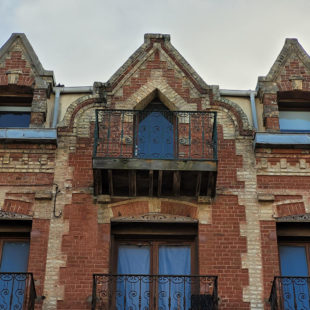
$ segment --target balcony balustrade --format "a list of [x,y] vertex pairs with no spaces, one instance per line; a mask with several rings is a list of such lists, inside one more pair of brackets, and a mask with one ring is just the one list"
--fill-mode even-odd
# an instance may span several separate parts
[[148,310],[146,309],[189,310],[218,310],[217,281],[217,276],[211,276],[155,275],[123,275],[95,274],[93,277],[93,287],[92,310],[106,310],[111,309],[116,310],[135,309]]
[[94,158],[125,158],[162,159],[203,160],[207,159],[212,160],[217,160],[216,112],[178,111],[158,111],[112,110],[96,110],[95,138],[94,145]]
[[271,293],[269,300],[271,306],[271,310],[310,310],[309,290],[310,284],[310,277],[290,277],[275,277],[273,283]]
[[33,310],[35,302],[36,294],[33,277],[32,273],[11,273],[0,273],[0,309],[14,310],[16,309]]
[[96,119],[94,137],[93,164],[94,173],[95,195],[101,194],[115,196],[214,196],[217,170],[217,135],[216,112],[180,111],[158,111],[146,110],[142,111],[130,110],[96,110]]

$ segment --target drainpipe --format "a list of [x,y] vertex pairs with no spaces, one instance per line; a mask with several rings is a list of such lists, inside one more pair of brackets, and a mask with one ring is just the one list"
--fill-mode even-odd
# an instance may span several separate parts
[[255,91],[251,91],[250,94],[251,108],[253,123],[254,127],[257,132],[258,129],[257,113],[256,109],[255,98]]
[[250,97],[251,107],[251,113],[253,122],[253,126],[257,132],[258,129],[257,114],[255,102],[255,97],[257,94],[257,92],[252,90],[236,90],[220,89],[220,94],[224,96],[234,96],[239,97],[237,96],[244,97]]
[[52,124],[52,128],[56,128],[57,124],[58,117],[59,111],[60,93],[72,93],[70,94],[79,93],[92,93],[93,91],[93,87],[91,86],[82,86],[78,87],[54,87],[53,89],[55,93],[54,107],[53,120]]
[[55,87],[54,89],[55,93],[54,110],[53,117],[52,128],[56,128],[57,124],[59,108],[60,94],[62,88]]

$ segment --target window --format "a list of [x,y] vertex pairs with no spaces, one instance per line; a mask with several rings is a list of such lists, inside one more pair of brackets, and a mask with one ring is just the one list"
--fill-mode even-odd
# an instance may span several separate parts
[[27,274],[28,266],[28,260],[30,244],[29,241],[29,232],[31,228],[31,223],[25,222],[16,223],[15,221],[5,221],[5,223],[0,223],[1,227],[0,250],[0,309],[23,309],[24,304],[28,302],[29,297],[28,293],[28,289],[30,281],[29,274]]
[[277,226],[278,230],[279,250],[279,254],[281,277],[280,276],[283,304],[283,310],[294,309],[310,309],[309,295],[309,284],[310,248],[309,229],[305,223],[283,223]]
[[8,86],[0,86],[0,128],[28,128],[30,124],[31,111],[31,107],[33,98],[33,88],[27,87],[10,85]]
[[0,128],[9,128],[13,127],[18,128],[28,128],[30,123],[30,117],[31,113],[29,112],[1,112],[1,109],[0,111]]
[[281,111],[280,109],[279,114],[279,120],[280,130],[286,132],[310,132],[310,111]]
[[201,281],[199,276],[192,276],[197,274],[196,245],[197,224],[156,224],[152,223],[144,224],[139,223],[123,225],[123,227],[119,224],[111,228],[114,236],[113,246],[114,250],[112,257],[114,264],[112,268],[112,272],[115,276],[114,283],[116,293],[114,298],[116,306],[112,308],[123,309],[146,309],[152,308],[157,309],[188,309],[193,308],[192,304],[196,296],[204,295],[209,302],[213,302],[212,290],[209,285],[206,290],[201,283],[210,283],[204,277]]
[[310,132],[310,93],[303,91],[295,90],[293,91],[288,91],[278,92],[279,121],[280,130],[284,132]]

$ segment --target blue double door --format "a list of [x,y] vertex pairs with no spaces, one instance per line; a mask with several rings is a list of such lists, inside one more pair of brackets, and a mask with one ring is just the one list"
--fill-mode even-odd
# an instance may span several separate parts
[[285,278],[281,278],[282,300],[284,310],[310,310],[309,291],[309,286],[308,279],[309,275],[308,256],[309,247],[306,245],[298,245],[283,245],[279,246],[280,263],[281,271],[281,276]]
[[[117,286],[116,309],[150,309],[155,307],[158,309],[190,309],[191,295],[191,285],[189,276],[191,273],[191,245],[156,245],[156,246],[144,244],[140,245],[125,244],[118,247],[117,271],[118,276]],[[178,274],[182,277],[173,277]],[[149,276],[154,274],[162,276]]]
[[[144,114],[141,114],[140,117],[141,121],[138,122],[138,127],[136,146],[136,155],[138,158],[153,159],[172,159],[175,157],[174,144],[174,131],[173,120],[167,118],[166,113],[157,111],[155,112],[140,112]],[[142,115],[146,117],[142,118]]]
[[23,309],[24,300],[27,283],[27,278],[25,274],[18,274],[21,273],[26,273],[28,267],[29,245],[29,241],[16,241],[4,240],[0,242],[2,246],[1,249],[0,280],[0,309],[10,309],[14,310]]

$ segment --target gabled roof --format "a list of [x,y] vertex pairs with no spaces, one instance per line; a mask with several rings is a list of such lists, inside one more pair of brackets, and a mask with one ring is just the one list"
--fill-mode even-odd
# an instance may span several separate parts
[[288,59],[294,54],[296,55],[305,66],[310,72],[310,58],[309,56],[300,44],[296,38],[287,38],[283,47],[281,51],[276,60],[272,66],[269,72],[266,76],[262,77],[259,77],[259,81],[275,81],[277,78],[281,70],[286,64]]
[[153,42],[160,42],[165,50],[165,51],[179,68],[184,73],[190,78],[195,85],[205,90],[210,88],[203,80],[198,74],[189,64],[183,57],[173,46],[170,42],[170,35],[166,34],[148,34],[150,33],[144,35],[144,42],[129,58],[113,75],[108,81],[107,84],[113,87],[115,83],[119,82],[124,74],[128,72],[132,67],[140,61],[147,56],[148,51],[153,47]]
[[47,70],[44,69],[35,52],[29,41],[24,33],[13,33],[6,43],[0,48],[0,59],[8,53],[10,52],[11,48],[15,41],[20,40],[21,40],[27,54],[28,55],[26,55],[29,60],[29,61],[36,72],[38,76],[50,76],[54,78],[54,76],[53,71]]

